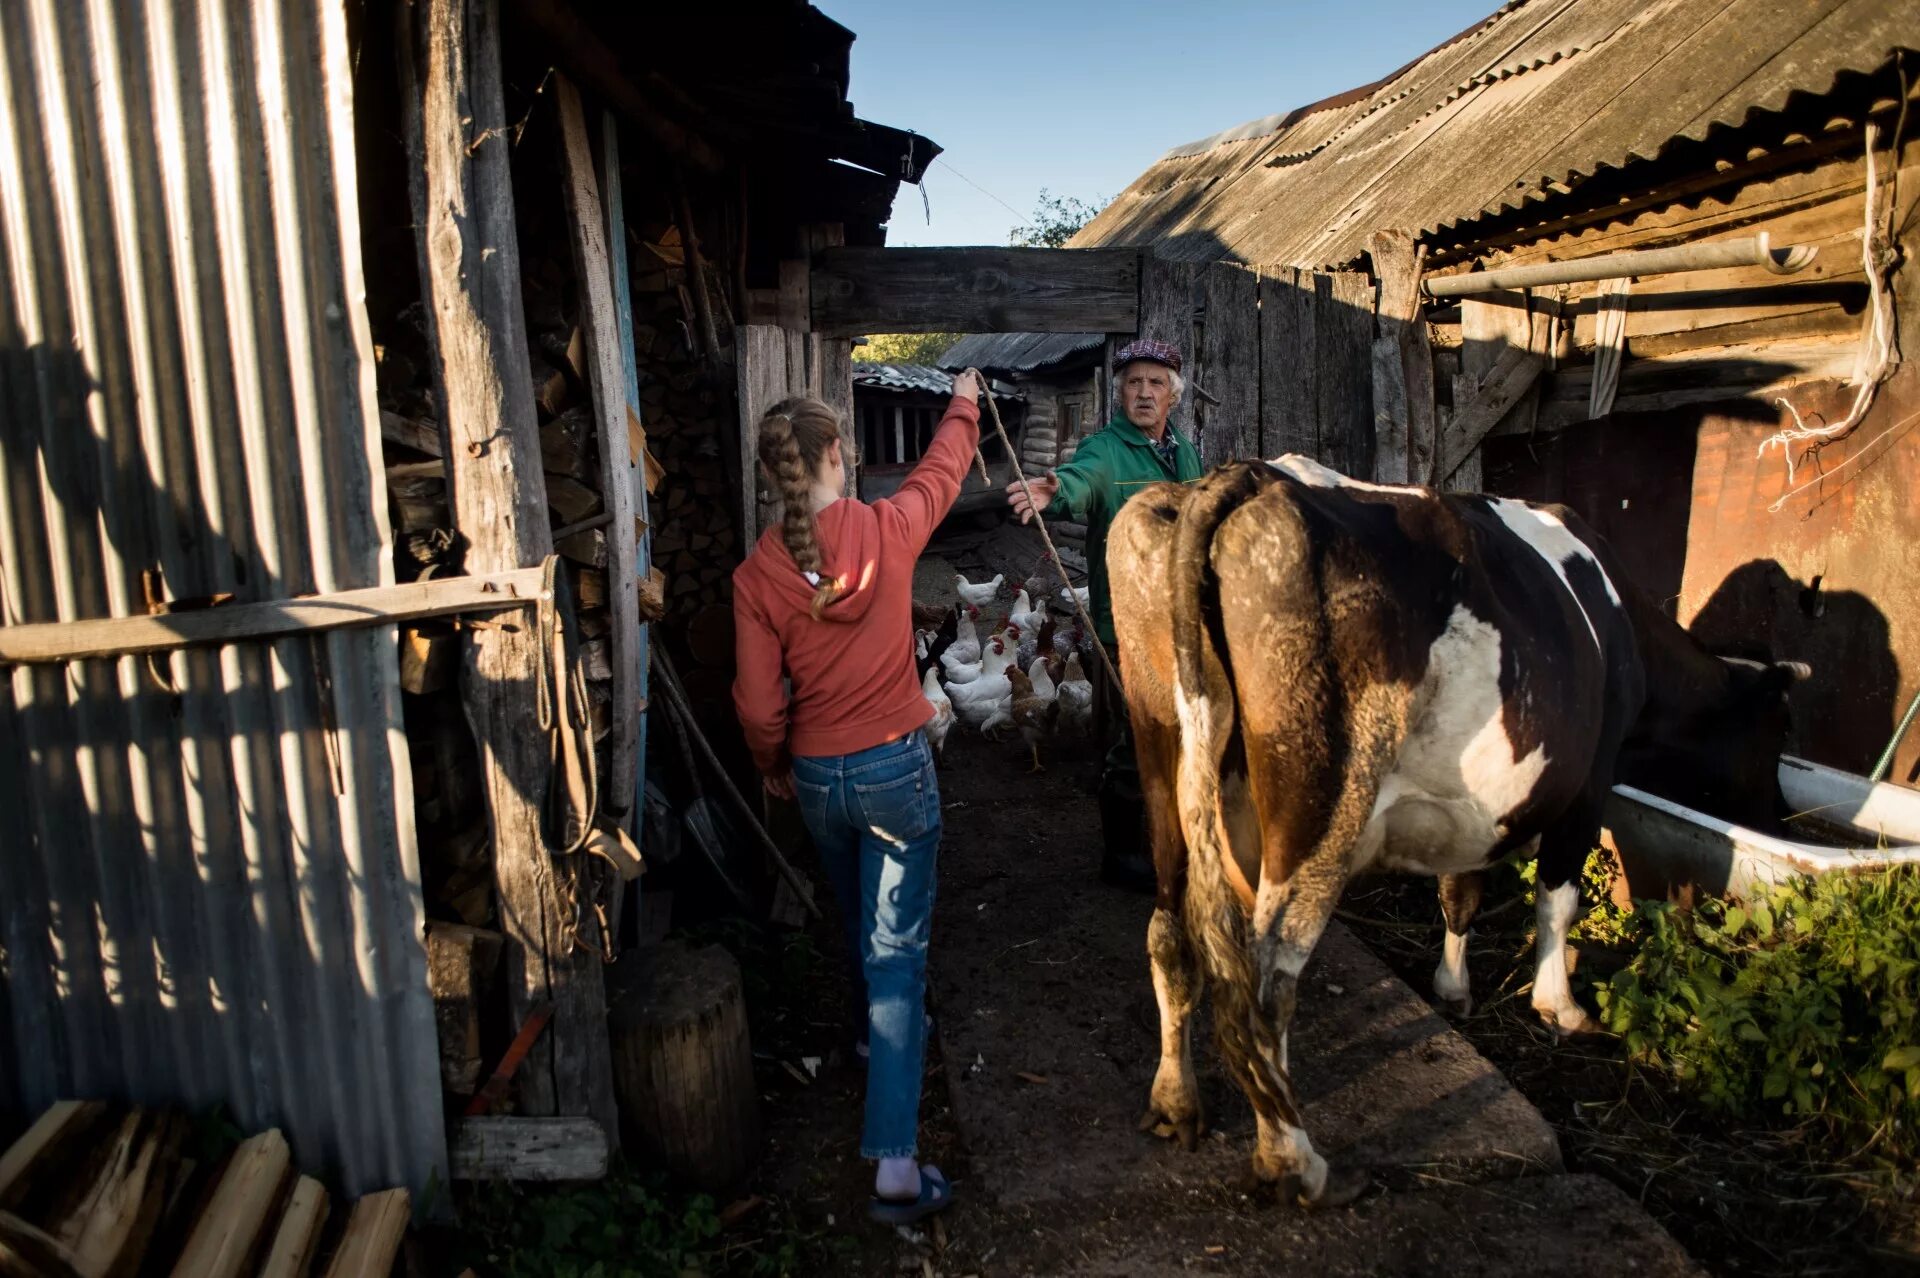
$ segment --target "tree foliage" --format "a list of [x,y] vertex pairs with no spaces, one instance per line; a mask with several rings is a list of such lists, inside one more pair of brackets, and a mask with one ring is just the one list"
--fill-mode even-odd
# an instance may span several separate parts
[[937,365],[940,356],[963,335],[956,333],[870,334],[865,346],[856,348],[854,355],[857,360],[875,363]]
[[1040,191],[1033,215],[1029,221],[1010,229],[1009,246],[1059,248],[1099,213],[1099,203],[1089,203],[1072,196],[1055,196],[1043,187]]

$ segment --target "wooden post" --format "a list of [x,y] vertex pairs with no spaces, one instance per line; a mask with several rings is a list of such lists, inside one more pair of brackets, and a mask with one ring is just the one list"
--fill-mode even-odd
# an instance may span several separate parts
[[739,967],[718,945],[695,949],[669,944],[633,952],[618,966],[613,980],[616,992],[611,1015],[622,1111],[635,1144],[681,1181],[701,1189],[720,1192],[739,1182],[756,1160],[761,1132]]
[[777,504],[759,471],[755,442],[755,427],[764,411],[789,393],[786,331],[771,325],[744,325],[736,329],[736,377],[741,465],[738,479],[742,525],[740,532],[743,555],[752,549],[761,531],[774,520]]
[[1472,426],[1459,399],[1462,380],[1472,390],[1488,379],[1509,349],[1534,350],[1529,293],[1505,291],[1464,297],[1461,302],[1463,348],[1460,379],[1456,381],[1456,399],[1447,437],[1442,443],[1440,465],[1449,465],[1449,456],[1458,455],[1461,459],[1450,471],[1436,475],[1436,486],[1459,491],[1479,491],[1485,486],[1479,441],[1493,427],[1523,433],[1530,430],[1535,410],[1535,376],[1529,375],[1520,387],[1521,395],[1498,417],[1464,446],[1458,443],[1462,431]]
[[[502,101],[497,0],[412,0],[399,11],[400,66],[416,235],[441,414],[449,432],[449,498],[456,525],[468,543],[466,567],[475,573],[539,565],[552,550],[539,439],[530,378],[509,164],[511,134]],[[539,634],[531,623],[472,631],[463,674],[462,695],[480,754],[492,836],[501,927],[509,942],[507,983],[512,1026],[517,1030],[540,1001],[551,1001],[555,1018],[518,1075],[520,1112],[591,1116],[611,1131],[616,1123],[606,1032],[603,976],[592,952],[574,944],[541,820],[551,769],[548,735],[540,730],[536,698]]]
[[[1188,366],[1192,367],[1196,355],[1193,320],[1196,267],[1194,263],[1165,260],[1149,251],[1141,253],[1138,336],[1174,343],[1179,348]],[[1189,390],[1175,406],[1168,423],[1192,440],[1195,436],[1194,394]]]
[[[853,418],[852,371],[852,345],[850,337],[816,333],[811,336],[812,347],[809,368],[809,391],[835,410],[840,419],[843,454],[850,459],[858,457]],[[844,226],[838,223],[808,224],[801,228],[810,260],[844,244]],[[845,476],[845,495],[857,496],[857,465],[848,464]]]
[[571,81],[558,74],[555,89],[561,135],[566,202],[596,428],[603,500],[612,517],[607,533],[612,680],[608,772],[601,793],[606,814],[623,826],[634,806],[640,673],[637,586],[639,575],[634,517],[634,473],[619,320],[615,308],[608,245],[603,223],[604,215],[580,98]]
[[1221,402],[1200,407],[1198,416],[1203,425],[1199,443],[1203,464],[1210,467],[1233,458],[1260,457],[1260,421],[1259,276],[1246,268],[1230,262],[1214,262],[1203,268],[1201,282],[1205,293],[1206,321],[1198,365],[1208,391]]
[[1293,452],[1319,459],[1317,348],[1316,327],[1319,311],[1312,272],[1283,267],[1262,278],[1260,303],[1261,387],[1259,456],[1267,459]]
[[1383,231],[1370,236],[1369,249],[1378,283],[1377,332],[1373,349],[1376,431],[1379,442],[1374,477],[1377,482],[1432,484],[1437,442],[1432,360],[1427,328],[1420,311],[1419,293],[1422,252],[1405,232]]

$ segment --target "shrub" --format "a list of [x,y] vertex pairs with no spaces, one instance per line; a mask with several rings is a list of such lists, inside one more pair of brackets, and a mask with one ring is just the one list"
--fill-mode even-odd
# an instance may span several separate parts
[[1920,874],[1900,871],[1803,879],[1757,891],[1743,905],[1706,900],[1689,915],[1663,903],[1641,902],[1625,928],[1639,948],[1628,965],[1595,988],[1605,1022],[1635,1058],[1663,1069],[1710,1108],[1739,1118],[1823,1123],[1838,1152],[1865,1153],[1909,1164],[1920,1149],[1914,1126],[1920,1119]]

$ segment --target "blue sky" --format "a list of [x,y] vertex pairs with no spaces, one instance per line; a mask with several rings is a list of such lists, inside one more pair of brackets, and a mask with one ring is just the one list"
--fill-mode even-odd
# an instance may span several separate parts
[[946,148],[924,183],[932,214],[929,225],[917,187],[902,186],[887,242],[897,245],[1005,244],[1009,229],[1031,211],[1042,186],[1059,195],[1112,198],[1168,148],[1376,80],[1494,11],[1499,0],[1285,0],[1150,4],[1134,0],[986,0],[937,6],[917,0],[813,0],[820,9],[855,32],[850,97],[861,117],[923,133]]

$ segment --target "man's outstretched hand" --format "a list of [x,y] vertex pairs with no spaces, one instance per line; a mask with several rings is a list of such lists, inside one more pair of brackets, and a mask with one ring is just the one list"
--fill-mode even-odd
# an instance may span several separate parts
[[1021,524],[1027,524],[1037,515],[1046,509],[1059,490],[1059,479],[1050,469],[1044,477],[1029,477],[1024,484],[1017,481],[1009,486],[1008,501]]

